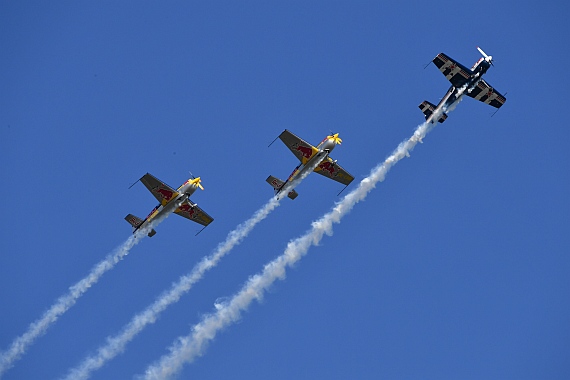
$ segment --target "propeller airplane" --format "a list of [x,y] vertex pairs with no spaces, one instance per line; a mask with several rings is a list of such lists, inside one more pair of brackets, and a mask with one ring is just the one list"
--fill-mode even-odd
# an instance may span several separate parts
[[[443,53],[438,54],[433,60],[434,63],[438,68],[451,83],[452,85],[446,94],[441,100],[437,106],[427,101],[422,102],[419,106],[425,116],[427,122],[434,124],[437,122],[443,123],[447,117],[446,111],[452,107],[464,94],[475,99],[490,105],[498,109],[505,103],[506,98],[487,83],[482,77],[493,64],[493,58],[485,53],[481,48],[477,47],[483,57],[476,62],[471,69],[467,68]],[[438,119],[435,120],[436,115]]]
[[[139,179],[145,186],[155,197],[160,202],[150,213],[144,220],[129,213],[124,219],[131,224],[133,228],[133,233],[141,229],[143,229],[159,216],[169,212],[172,212],[204,226],[205,229],[214,219],[206,213],[194,203],[190,200],[190,196],[199,188],[204,191],[200,177],[190,179],[187,181],[176,190],[172,188],[152,175],[148,173]],[[151,237],[157,234],[155,230],[151,229],[147,236]]]
[[[285,130],[278,136],[283,142],[299,160],[300,164],[296,167],[286,181],[280,179],[270,175],[266,180],[275,190],[275,196],[280,200],[280,193],[285,189],[286,185],[290,183],[297,178],[301,178],[307,171],[311,170],[336,181],[348,186],[354,179],[354,177],[337,164],[337,160],[332,160],[329,155],[336,145],[340,145],[343,141],[338,137],[338,133],[329,135],[316,147],[308,143],[287,130]],[[299,195],[292,187],[287,195],[290,199],[294,199]]]

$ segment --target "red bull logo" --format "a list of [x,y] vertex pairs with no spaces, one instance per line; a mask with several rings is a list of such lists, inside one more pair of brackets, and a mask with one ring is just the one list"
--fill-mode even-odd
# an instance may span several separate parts
[[303,145],[298,145],[296,148],[297,151],[301,152],[302,156],[308,159],[309,158],[312,156],[313,151],[311,147],[301,146]]
[[173,191],[170,190],[165,188],[160,187],[156,187],[158,188],[153,189],[154,192],[161,195],[163,199],[167,200],[167,201],[171,199],[172,198],[174,194]]
[[179,207],[179,211],[187,213],[190,218],[194,218],[194,213],[195,215],[196,211],[190,204],[186,203],[185,203]]
[[326,161],[319,164],[319,168],[324,171],[328,172],[328,174],[331,178],[332,177],[335,175],[336,169],[334,164],[328,161]]

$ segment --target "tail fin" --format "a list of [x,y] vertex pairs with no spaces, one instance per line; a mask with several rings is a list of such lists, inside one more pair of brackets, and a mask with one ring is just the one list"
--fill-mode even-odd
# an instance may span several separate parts
[[[126,221],[130,223],[133,228],[133,234],[144,222],[145,221],[131,214],[128,214],[125,218]],[[156,232],[153,228],[148,234],[149,237],[155,236]]]
[[[432,115],[436,107],[436,106],[426,100],[419,105],[420,110],[421,109],[425,116],[426,120]],[[443,113],[439,119],[438,122],[442,123],[446,120],[447,116],[447,114]]]
[[[285,182],[280,179],[270,175],[266,180],[274,189],[276,195],[279,193]],[[287,196],[291,199],[295,199],[298,195],[298,194],[295,190],[291,190],[288,194]]]

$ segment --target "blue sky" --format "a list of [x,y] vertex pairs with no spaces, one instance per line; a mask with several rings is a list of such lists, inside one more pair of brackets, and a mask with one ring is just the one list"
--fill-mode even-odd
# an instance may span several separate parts
[[[507,97],[506,105],[492,118],[493,108],[467,98],[414,151],[391,170],[386,179],[294,268],[272,287],[261,304],[254,303],[239,322],[219,334],[200,359],[184,367],[181,378],[364,379],[391,378],[469,378],[564,379],[570,376],[570,289],[568,285],[570,162],[565,100],[569,6],[565,3],[478,2],[476,6],[417,2],[247,2],[87,3],[66,1],[55,5],[42,2],[3,3],[0,7],[0,110],[0,152],[4,219],[0,223],[0,351],[4,349],[90,269],[130,236],[130,226],[122,219],[128,212],[144,217],[156,203],[144,186],[127,187],[147,171],[176,188],[188,178],[188,171],[202,178],[205,189],[192,198],[216,220],[196,238],[199,226],[173,215],[156,228],[157,236],[142,241],[49,329],[5,375],[5,379],[59,378],[99,346],[180,277],[271,197],[272,191],[264,181],[269,174],[285,178],[297,163],[282,143],[266,147],[285,127],[315,145],[331,130],[340,133],[343,143],[332,156],[360,181],[424,120],[418,106],[424,99],[436,103],[450,85],[433,64],[422,68],[441,51],[469,67],[480,57],[476,45],[496,59],[485,79]],[[141,373],[225,297],[229,297],[266,263],[282,253],[288,241],[304,233],[313,221],[331,209],[342,186],[312,174],[298,188],[299,198],[285,201],[189,293],[144,331],[116,358],[92,375],[94,379],[125,379]]]

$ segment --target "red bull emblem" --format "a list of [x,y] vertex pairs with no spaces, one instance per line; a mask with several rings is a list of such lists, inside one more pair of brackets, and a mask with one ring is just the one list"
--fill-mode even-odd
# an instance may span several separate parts
[[167,201],[171,199],[172,198],[174,194],[173,191],[170,190],[165,188],[159,187],[156,188],[152,190],[155,190],[153,191],[161,195],[163,199],[167,200]]
[[190,204],[186,203],[179,207],[179,210],[183,212],[186,212],[190,218],[193,218],[195,213],[197,212],[195,210]]
[[336,169],[334,164],[328,161],[326,161],[319,164],[319,168],[329,173],[329,176],[333,177],[335,175]]
[[311,157],[313,152],[311,147],[301,146],[303,145],[298,145],[296,148],[297,151],[302,152],[300,153],[304,156],[303,157],[307,158],[307,159]]

